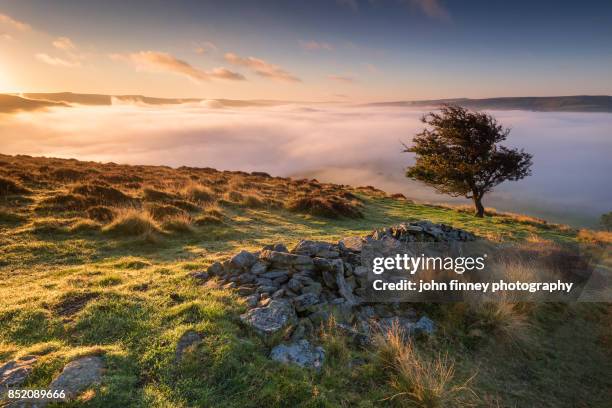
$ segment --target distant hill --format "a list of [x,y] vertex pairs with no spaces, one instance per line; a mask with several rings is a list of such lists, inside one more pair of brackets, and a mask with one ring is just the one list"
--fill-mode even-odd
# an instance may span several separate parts
[[139,95],[115,95],[93,94],[83,94],[66,92],[60,93],[25,93],[20,95],[26,98],[40,100],[46,100],[59,102],[72,103],[87,105],[111,105],[113,98],[121,101],[132,102],[137,102],[154,105],[161,104],[176,104],[200,101],[202,99],[188,98],[162,98],[150,97]]
[[[274,106],[296,102],[289,101],[267,100],[202,99],[196,98],[161,98],[138,95],[121,95],[85,94],[66,92],[59,93],[40,93],[0,94],[0,113],[12,112],[22,110],[34,110],[54,106],[68,106],[72,104],[102,106],[111,105],[115,102],[137,103],[151,105],[172,105],[185,103],[210,102],[213,106],[238,108],[239,107]],[[522,110],[552,112],[612,112],[612,96],[585,96],[531,97],[505,97],[481,99],[458,98],[450,99],[407,101],[396,101],[364,104],[358,106],[403,107],[436,107],[445,104],[455,104],[474,109],[509,110]]]
[[593,96],[587,95],[582,95],[578,96],[531,97],[505,97],[478,99],[461,98],[451,99],[387,102],[366,104],[369,106],[382,106],[413,107],[440,106],[446,104],[454,104],[474,109],[509,110],[522,110],[552,112],[612,112],[612,96],[602,95]]
[[0,94],[0,113],[9,113],[13,112],[35,110],[53,106],[67,106],[65,103],[59,102],[40,100],[35,100],[23,98],[15,95]]

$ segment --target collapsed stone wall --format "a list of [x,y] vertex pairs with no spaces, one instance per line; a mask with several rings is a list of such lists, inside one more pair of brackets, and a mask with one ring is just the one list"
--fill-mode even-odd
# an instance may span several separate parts
[[361,262],[361,252],[364,244],[379,240],[411,242],[473,241],[476,237],[471,233],[442,224],[434,224],[428,221],[418,221],[376,230],[364,237],[347,237],[335,243],[307,240],[300,241],[290,252],[283,244],[269,245],[257,252],[241,251],[229,259],[212,264],[205,273],[198,274],[199,278],[215,277],[245,297],[249,310],[241,316],[241,321],[272,345],[284,337],[297,342],[309,337],[315,328],[333,316],[338,324],[361,342],[367,341],[373,320],[380,325],[389,325],[396,320],[409,334],[420,331],[431,332],[435,329],[433,322],[425,316],[418,317],[413,309],[406,305],[381,303],[375,304],[364,301],[368,269]]

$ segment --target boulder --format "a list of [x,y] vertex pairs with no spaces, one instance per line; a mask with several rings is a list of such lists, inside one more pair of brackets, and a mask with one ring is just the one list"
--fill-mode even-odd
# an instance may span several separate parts
[[260,335],[264,337],[273,335],[295,324],[297,320],[297,316],[293,307],[288,301],[282,300],[271,300],[267,306],[252,309],[240,316],[241,321]]
[[86,356],[70,362],[66,365],[61,373],[53,380],[49,386],[49,390],[64,390],[67,399],[73,399],[87,389],[101,382],[103,367],[103,362],[101,357],[97,356]]
[[361,252],[363,246],[364,240],[359,236],[353,236],[351,237],[346,237],[339,241],[338,246],[341,250],[346,251],[357,252]]
[[255,275],[259,275],[266,272],[267,268],[267,265],[264,263],[260,261],[257,261],[251,268],[250,272]]
[[303,312],[311,309],[311,307],[319,303],[319,296],[313,293],[306,293],[301,295],[294,298],[293,301],[295,308],[297,312]]
[[251,267],[258,260],[253,253],[243,250],[231,258],[230,262],[233,267],[240,269],[246,269]]
[[414,331],[417,333],[423,333],[429,335],[430,335],[434,334],[436,329],[435,322],[426,316],[422,316],[417,322],[414,326]]
[[334,257],[328,255],[339,254],[336,250],[333,245],[326,242],[307,240],[301,240],[297,245],[292,251],[292,253],[309,256],[310,257]]
[[313,368],[319,370],[322,366],[325,354],[323,347],[313,347],[307,340],[303,339],[290,344],[282,344],[275,347],[271,350],[270,358],[275,361],[286,364],[295,364],[301,367],[308,368]]
[[8,361],[0,366],[0,399],[9,388],[16,388],[23,384],[27,378],[31,373],[33,369],[33,365],[37,360],[37,356],[30,355]]
[[214,262],[213,264],[208,267],[207,271],[210,276],[219,276],[223,274],[223,267],[221,263],[219,262]]
[[270,270],[260,275],[261,278],[273,280],[278,278],[281,277],[285,278],[285,276],[288,280],[289,276],[289,271],[285,270]]

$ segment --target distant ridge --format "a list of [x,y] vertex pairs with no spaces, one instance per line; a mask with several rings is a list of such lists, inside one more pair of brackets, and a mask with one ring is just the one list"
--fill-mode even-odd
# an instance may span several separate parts
[[580,95],[574,96],[534,97],[503,97],[479,99],[460,98],[452,99],[427,100],[411,101],[401,101],[374,103],[366,104],[365,106],[411,107],[440,106],[446,104],[460,105],[468,108],[477,109],[506,110],[522,110],[552,112],[612,112],[612,96],[602,95]]
[[[242,100],[220,99],[180,98],[161,98],[138,95],[120,95],[86,94],[67,92],[58,93],[36,93],[0,94],[0,113],[6,113],[42,109],[55,106],[69,106],[73,104],[100,106],[111,105],[116,102],[135,103],[150,105],[170,105],[205,102],[212,104],[211,106],[236,108],[243,107],[273,106],[302,102],[273,100]],[[473,109],[508,110],[519,110],[553,112],[601,112],[612,113],[612,96],[602,95],[579,95],[577,96],[530,97],[503,97],[480,99],[461,98],[430,100],[380,102],[356,105],[354,106],[405,107],[436,107],[446,104],[454,104]]]

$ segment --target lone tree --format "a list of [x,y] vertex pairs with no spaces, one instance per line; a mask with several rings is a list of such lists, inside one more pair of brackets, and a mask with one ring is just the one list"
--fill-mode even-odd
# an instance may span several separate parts
[[416,163],[407,169],[406,176],[433,186],[439,192],[456,197],[463,196],[473,200],[477,217],[483,217],[484,209],[482,202],[483,196],[497,185],[507,180],[519,180],[531,174],[532,156],[522,150],[508,148],[497,144],[506,139],[510,131],[499,125],[494,117],[485,113],[473,111],[457,106],[444,106],[439,113],[430,113],[422,117],[422,122],[430,126],[415,136],[412,147],[405,146],[404,152],[416,153]]

